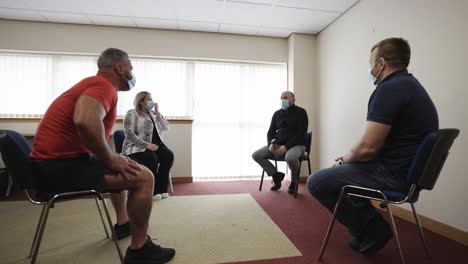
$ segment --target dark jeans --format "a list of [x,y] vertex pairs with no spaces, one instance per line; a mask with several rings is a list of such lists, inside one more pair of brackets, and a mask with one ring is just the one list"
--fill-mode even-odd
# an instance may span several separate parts
[[[354,185],[376,189],[398,191],[403,193],[407,192],[409,187],[405,180],[405,176],[397,176],[388,171],[380,162],[371,161],[367,162],[346,164],[331,168],[323,169],[309,176],[307,186],[310,193],[323,205],[332,212],[338,200],[342,187],[346,185]],[[362,235],[365,230],[366,225],[374,218],[379,216],[376,210],[368,199],[343,199],[337,214],[337,218],[342,224],[346,226],[352,235],[358,237]]]
[[128,157],[145,166],[152,172],[155,178],[154,194],[167,193],[167,190],[169,179],[170,170],[173,164],[174,159],[174,155],[172,151],[166,146],[162,144],[156,151],[145,150],[144,152],[139,152],[128,155]]

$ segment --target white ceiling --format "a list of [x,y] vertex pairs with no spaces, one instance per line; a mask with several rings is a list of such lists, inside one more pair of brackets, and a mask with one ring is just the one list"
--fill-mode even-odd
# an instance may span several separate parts
[[0,18],[7,19],[80,24],[87,24],[132,27],[214,32],[280,37],[287,37],[292,33],[316,34],[323,29],[360,0],[0,0]]

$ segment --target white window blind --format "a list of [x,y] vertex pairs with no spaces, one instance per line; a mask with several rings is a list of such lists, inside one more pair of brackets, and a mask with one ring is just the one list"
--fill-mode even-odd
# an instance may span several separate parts
[[[287,89],[287,69],[285,65],[179,60],[166,60],[154,58],[131,57],[137,81],[136,89],[128,92],[119,92],[118,115],[122,116],[133,107],[134,94],[144,90],[152,93],[153,99],[159,103],[161,111],[165,116],[194,117],[192,140],[192,174],[196,180],[235,179],[258,177],[261,173],[261,169],[251,158],[252,152],[266,144],[266,135],[273,112],[280,108],[280,93]],[[2,82],[0,86],[0,117],[40,117],[55,98],[82,79],[96,74],[97,70],[96,61],[98,56],[51,54],[36,54],[5,52],[0,52],[0,75]]]
[[201,62],[194,65],[194,115],[192,157],[192,173],[195,180],[212,180],[250,178],[257,178],[261,173],[261,167],[253,161],[251,156],[253,151],[267,144],[266,135],[273,113],[280,108],[280,94],[287,89],[287,70],[285,65],[266,65]]
[[[0,117],[10,117],[14,118],[29,117],[39,117],[44,114],[47,108],[55,98],[81,80],[87,77],[95,75],[97,71],[97,56],[90,56],[13,53],[0,53],[0,75],[3,82],[0,86]],[[148,91],[152,93],[153,99],[159,103],[161,111],[165,116],[191,116],[193,101],[191,90],[193,89],[190,82],[193,70],[193,63],[186,61],[177,61],[141,58],[131,58],[138,84],[134,90],[127,92],[119,92],[118,115],[125,115],[126,111],[133,107],[133,100],[136,94],[141,91]]]

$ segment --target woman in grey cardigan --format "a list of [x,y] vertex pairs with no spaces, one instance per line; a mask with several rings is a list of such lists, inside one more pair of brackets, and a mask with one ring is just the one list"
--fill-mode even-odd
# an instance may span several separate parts
[[168,121],[159,112],[157,103],[154,103],[149,92],[144,91],[137,94],[134,101],[134,109],[127,111],[124,120],[124,125],[125,139],[123,143],[122,154],[127,156],[132,159],[145,166],[152,171],[155,178],[154,195],[153,199],[157,200],[168,197],[167,187],[171,168],[174,160],[173,152],[164,144],[162,132],[168,130]]

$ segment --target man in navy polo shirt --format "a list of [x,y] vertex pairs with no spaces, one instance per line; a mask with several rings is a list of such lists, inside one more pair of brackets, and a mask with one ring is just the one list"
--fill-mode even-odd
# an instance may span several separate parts
[[[407,41],[401,38],[390,38],[380,41],[371,48],[369,77],[376,87],[369,100],[367,118],[367,126],[361,138],[348,153],[336,159],[336,163],[333,167],[321,170],[309,176],[307,185],[310,192],[321,204],[331,211],[334,209],[342,187],[346,185],[355,185],[378,189],[393,190],[405,193],[409,188],[406,178],[410,165],[416,154],[417,147],[427,133],[438,129],[438,116],[435,106],[426,91],[416,78],[407,71],[410,60],[410,47]],[[371,204],[368,200],[351,201],[345,198],[337,215],[337,219],[346,226],[353,237],[349,244],[352,249],[364,254],[369,254],[383,248],[392,236],[392,231],[388,224]]]

